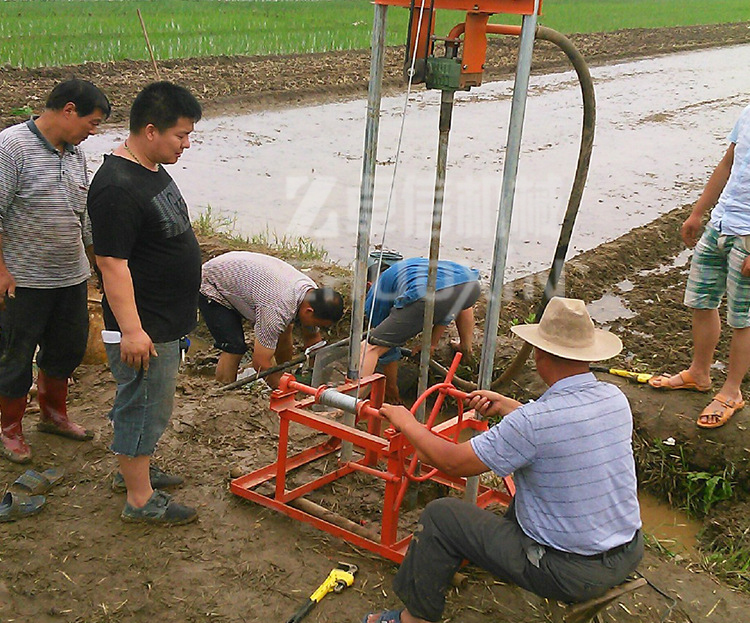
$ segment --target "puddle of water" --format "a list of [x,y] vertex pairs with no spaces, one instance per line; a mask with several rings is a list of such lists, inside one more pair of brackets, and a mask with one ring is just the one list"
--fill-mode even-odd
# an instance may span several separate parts
[[586,305],[592,319],[598,323],[606,325],[618,319],[625,319],[634,317],[635,313],[626,306],[623,298],[612,293],[608,293],[598,299]]
[[634,288],[634,283],[626,279],[614,285],[620,292],[625,293],[632,291]]
[[647,276],[655,274],[663,274],[673,269],[686,266],[692,255],[692,249],[683,249],[673,260],[670,264],[660,266],[654,269],[646,270],[642,270],[638,272],[638,276]]
[[[737,77],[737,66],[750,66],[750,45],[682,53],[591,69],[597,88],[597,135],[587,187],[570,247],[570,256],[595,247],[653,219],[697,195],[726,148],[726,136],[744,105],[749,85],[747,76]],[[349,264],[355,252],[366,101],[357,101],[201,120],[193,138],[193,145],[169,171],[183,192],[194,218],[210,204],[215,214],[236,215],[237,232],[248,235],[266,231],[282,236],[306,236],[327,249],[331,259]],[[508,280],[550,266],[577,159],[581,118],[580,90],[570,72],[533,77],[526,115],[506,273]],[[473,265],[487,275],[491,268],[512,85],[512,80],[487,84],[468,93],[458,92],[450,144],[441,255]],[[408,256],[426,254],[429,244],[440,93],[418,91],[408,112],[398,178],[395,182],[386,245]],[[394,162],[404,96],[383,99],[378,162]],[[383,242],[384,217],[394,166],[383,164],[377,168],[373,243]],[[89,138],[84,146],[93,167],[125,137],[125,130],[117,129]],[[708,93],[712,100],[698,101]]]
[[647,492],[639,491],[639,498],[643,528],[643,532],[658,540],[663,547],[673,553],[687,558],[698,559],[697,542],[697,535],[702,527],[701,523],[686,516],[683,512],[674,509]]

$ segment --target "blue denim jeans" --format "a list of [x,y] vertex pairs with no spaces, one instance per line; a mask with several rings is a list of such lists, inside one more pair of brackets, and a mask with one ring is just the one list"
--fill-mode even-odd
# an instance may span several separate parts
[[155,344],[158,356],[150,358],[148,371],[133,369],[121,361],[120,344],[105,344],[109,365],[117,384],[117,390],[113,406],[109,414],[114,427],[114,436],[110,448],[114,453],[132,457],[152,455],[158,442],[162,435],[172,414],[177,374],[180,362],[179,340]]

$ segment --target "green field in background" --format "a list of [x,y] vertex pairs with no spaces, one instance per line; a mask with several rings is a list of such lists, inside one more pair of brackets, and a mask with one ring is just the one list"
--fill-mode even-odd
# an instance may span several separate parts
[[[152,1],[130,0],[8,0],[0,2],[0,63],[27,67],[72,64],[84,62],[148,58],[136,9],[141,9],[156,57],[161,59],[216,55],[244,55],[302,53],[333,50],[369,48],[373,9],[369,0],[156,0]],[[749,21],[750,17],[750,0],[544,0],[541,23],[565,33],[610,31],[625,28],[674,26]],[[404,42],[408,13],[405,9],[392,8],[389,12],[388,45],[396,45]],[[441,11],[438,20],[438,34],[446,34],[451,26],[463,19],[460,13]],[[517,23],[517,19],[494,16],[492,21]]]

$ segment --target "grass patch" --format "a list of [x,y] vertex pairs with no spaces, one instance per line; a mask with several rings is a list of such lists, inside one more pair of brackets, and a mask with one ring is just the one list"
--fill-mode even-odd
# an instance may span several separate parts
[[[711,473],[691,470],[689,458],[683,448],[669,445],[657,440],[649,442],[635,432],[634,443],[639,485],[668,500],[672,506],[682,509],[690,516],[704,520],[704,526],[699,536],[702,551],[700,566],[734,587],[750,593],[750,503],[741,500],[746,497],[735,481],[735,468],[730,463]],[[645,535],[647,544],[664,555],[673,556],[671,552],[655,539]]]
[[[55,66],[93,61],[144,60],[148,58],[136,9],[141,10],[155,54],[159,60],[220,55],[255,55],[303,53],[369,48],[373,14],[371,0],[249,0],[228,2],[219,0],[65,0],[7,0],[0,3],[0,63],[21,67]],[[746,0],[718,0],[708,3],[702,0],[545,0],[540,23],[565,33],[603,32],[627,28],[649,28],[747,21],[749,17]],[[409,12],[401,8],[390,8],[388,15],[387,45],[404,44]],[[464,16],[456,11],[438,11],[436,34],[443,36]],[[519,17],[498,15],[492,18],[493,22],[518,23]]]
[[660,439],[649,442],[634,432],[634,449],[639,472],[638,481],[642,486],[667,499],[672,506],[683,510],[692,517],[700,519],[705,517],[716,504],[731,499],[735,494],[734,466],[729,464],[712,473],[692,470],[684,448],[665,444]]
[[195,234],[202,238],[217,238],[231,248],[237,250],[248,250],[267,253],[285,260],[316,261],[326,260],[327,251],[306,237],[280,236],[268,230],[248,236],[236,233],[236,216],[230,216],[214,212],[210,205],[192,222]]
[[543,3],[543,15],[539,21],[545,25],[564,33],[610,32],[615,30],[637,28],[651,28],[741,22],[750,19],[747,0],[717,0],[707,3],[700,0],[546,0]]

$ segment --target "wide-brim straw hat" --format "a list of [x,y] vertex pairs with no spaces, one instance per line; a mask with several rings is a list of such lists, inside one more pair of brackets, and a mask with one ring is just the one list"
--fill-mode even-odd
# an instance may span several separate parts
[[582,300],[554,297],[549,302],[538,324],[517,325],[510,328],[514,333],[533,346],[550,353],[566,359],[589,362],[603,360],[613,357],[623,349],[621,339],[607,330],[596,329]]

